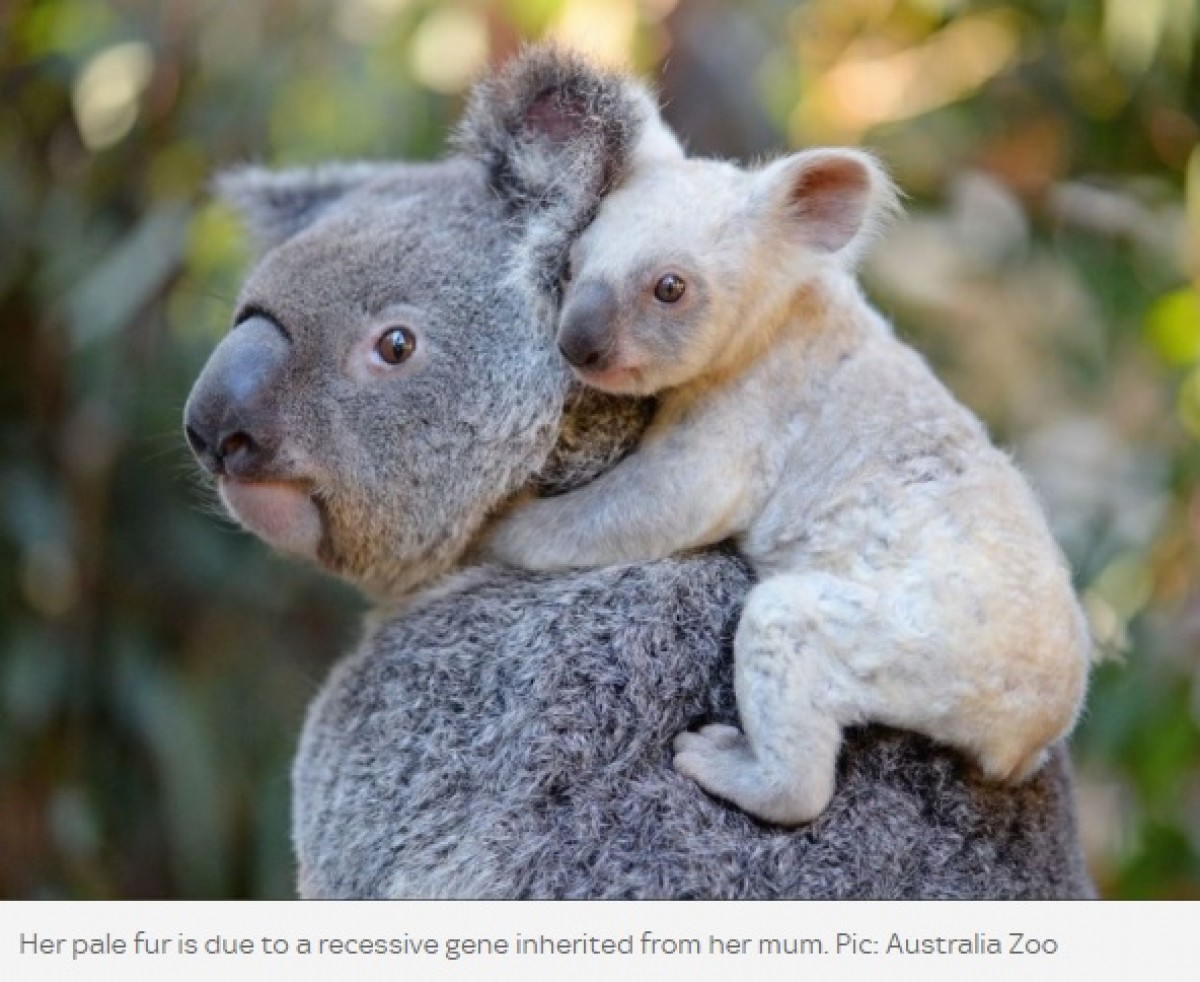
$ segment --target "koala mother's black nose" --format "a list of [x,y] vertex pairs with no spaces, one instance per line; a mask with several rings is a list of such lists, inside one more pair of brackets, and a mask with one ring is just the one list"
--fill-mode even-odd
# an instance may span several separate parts
[[185,436],[195,456],[210,473],[250,477],[259,476],[268,465],[279,440],[280,416],[273,404],[290,349],[290,344],[276,325],[262,317],[252,317],[240,324],[217,346],[194,386],[185,408]]
[[185,425],[185,434],[189,445],[197,459],[213,474],[225,473],[231,464],[236,463],[238,470],[252,469],[262,446],[248,433],[241,429],[225,434],[217,433],[215,446],[199,430],[189,423]]
[[579,282],[572,290],[562,313],[557,339],[558,346],[565,360],[575,368],[603,369],[616,349],[615,329],[618,310],[618,299],[615,291],[608,285],[596,280]]

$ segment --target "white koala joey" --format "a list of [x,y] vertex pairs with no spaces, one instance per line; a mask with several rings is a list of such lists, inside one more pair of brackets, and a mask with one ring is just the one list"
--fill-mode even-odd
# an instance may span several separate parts
[[548,570],[646,561],[733,538],[760,578],[745,603],[734,642],[734,679],[741,729],[716,723],[676,737],[674,765],[711,793],[764,820],[791,825],[816,818],[831,800],[843,727],[874,722],[915,731],[964,751],[990,780],[1018,783],[1040,768],[1048,746],[1071,731],[1085,692],[1092,643],[1063,558],[1030,487],[1009,458],[992,444],[982,423],[953,397],[867,300],[854,270],[876,227],[895,207],[897,193],[873,156],[850,148],[802,151],[757,168],[660,152],[637,163],[604,200],[594,221],[574,240],[564,280],[557,344],[582,383],[607,392],[658,396],[657,413],[636,452],[590,484],[559,497],[523,501],[497,523],[486,547],[492,556],[524,568]]

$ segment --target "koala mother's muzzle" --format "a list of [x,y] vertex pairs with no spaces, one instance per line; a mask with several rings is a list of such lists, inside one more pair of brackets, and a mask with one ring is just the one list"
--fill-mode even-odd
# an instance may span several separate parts
[[272,406],[273,397],[287,362],[290,345],[279,329],[264,317],[251,317],[234,328],[214,351],[194,387],[185,408],[185,432],[190,447],[204,468],[216,477],[231,476],[254,479],[268,468],[277,449],[279,422]]
[[223,505],[241,524],[279,550],[315,559],[321,538],[321,516],[304,482],[286,470],[281,459],[284,423],[277,401],[291,351],[290,342],[271,320],[255,316],[241,323],[217,346],[193,388],[185,408],[185,434],[190,447],[204,469],[216,479]]

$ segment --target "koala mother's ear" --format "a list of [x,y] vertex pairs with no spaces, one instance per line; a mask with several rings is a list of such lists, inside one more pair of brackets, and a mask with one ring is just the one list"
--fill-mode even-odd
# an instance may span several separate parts
[[563,204],[565,198],[580,207],[593,207],[635,158],[683,155],[673,134],[660,119],[655,101],[643,86],[627,76],[594,66],[577,54],[544,44],[527,47],[503,68],[474,87],[454,140],[460,151],[484,164],[491,185],[518,216]]
[[240,213],[262,252],[272,248],[310,225],[323,213],[348,193],[386,170],[387,164],[353,163],[276,171],[254,166],[242,167],[220,173],[211,184],[217,197]]
[[847,265],[853,265],[861,256],[873,235],[899,208],[899,196],[888,174],[876,158],[865,152],[851,149],[831,148],[805,151],[783,158],[767,166],[758,176],[771,214],[782,218],[791,234],[798,234],[804,245],[819,253],[835,255]]

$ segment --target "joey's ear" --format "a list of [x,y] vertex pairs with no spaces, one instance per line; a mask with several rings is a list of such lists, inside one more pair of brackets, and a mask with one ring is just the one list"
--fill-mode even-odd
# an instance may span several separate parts
[[778,215],[799,235],[806,246],[820,253],[835,254],[852,264],[858,259],[872,235],[899,208],[897,192],[882,165],[870,154],[857,150],[834,148],[800,152],[772,163],[760,174],[772,213]]
[[559,204],[563,196],[595,204],[631,163],[633,158],[682,155],[678,142],[659,116],[655,102],[643,86],[627,76],[592,65],[579,55],[544,44],[528,47],[494,75],[476,84],[453,140],[461,151],[483,163],[494,188],[518,215]]
[[218,174],[211,184],[216,195],[239,212],[262,250],[270,249],[310,225],[326,210],[349,192],[385,170],[388,165],[367,163],[323,165],[319,167],[272,171],[256,166],[241,167]]

